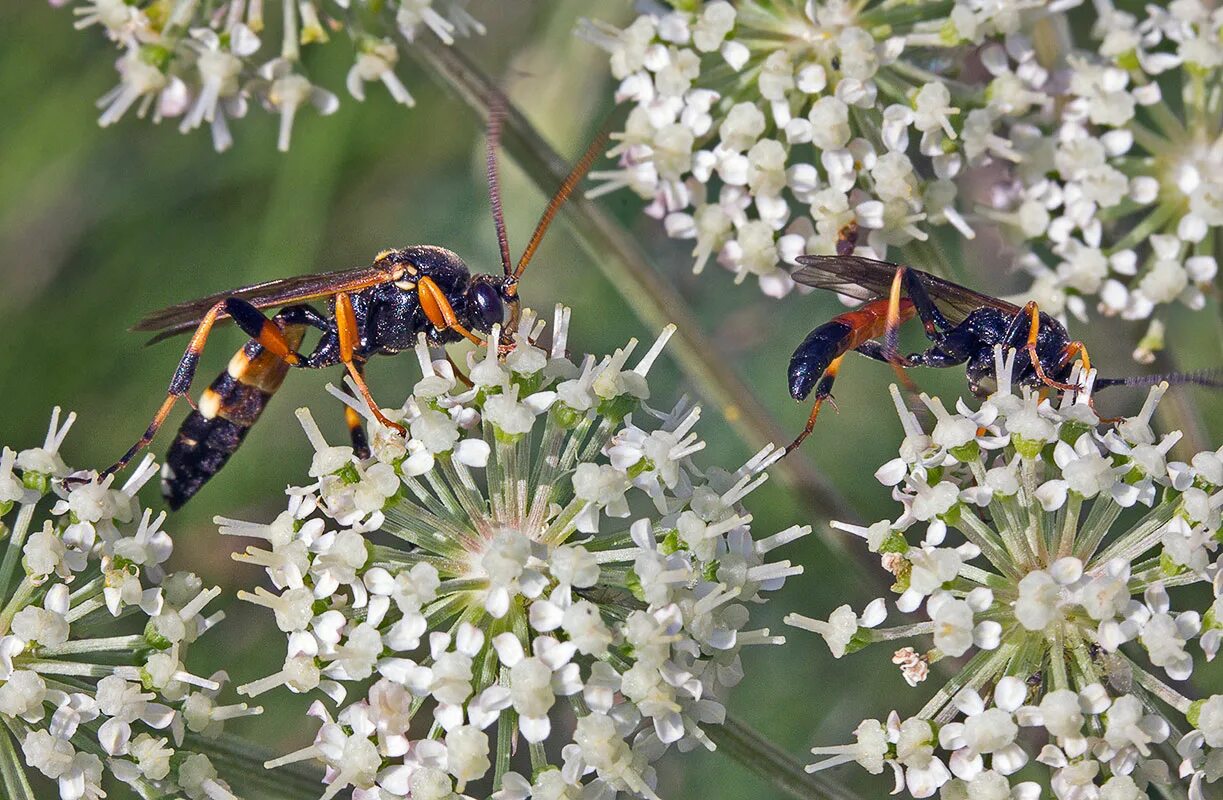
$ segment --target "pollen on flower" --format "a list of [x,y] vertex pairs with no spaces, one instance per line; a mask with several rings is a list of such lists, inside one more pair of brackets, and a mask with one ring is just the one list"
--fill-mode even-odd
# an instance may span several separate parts
[[[700,470],[692,458],[704,449],[697,430],[700,410],[683,402],[668,412],[647,407],[649,372],[674,328],[669,327],[635,364],[635,341],[604,358],[567,359],[568,310],[558,309],[551,351],[534,341],[541,329],[530,315],[508,356],[474,351],[467,365],[477,389],[440,377],[450,365],[417,348],[424,377],[399,411],[409,433],[402,447],[377,449],[368,460],[328,444],[303,412],[306,433],[331,470],[310,469],[310,484],[290,491],[290,508],[269,526],[218,519],[224,532],[258,539],[240,559],[265,565],[272,585],[240,596],[271,611],[288,640],[283,670],[238,688],[249,697],[283,686],[297,692],[320,690],[340,703],[334,712],[317,702],[312,712],[322,720],[314,745],[270,765],[311,758],[328,766],[326,797],[353,786],[400,796],[449,797],[496,778],[504,792],[528,782],[514,772],[494,771],[493,752],[509,752],[518,735],[531,744],[511,767],[561,791],[619,791],[654,798],[652,762],[671,744],[711,746],[702,727],[722,720],[721,696],[742,677],[741,650],[782,641],[752,624],[752,609],[802,568],[765,554],[810,532],[799,526],[756,540],[742,500],[766,478],[763,471],[777,456],[771,447],[736,471]],[[394,475],[366,506],[353,500],[374,473]],[[564,778],[548,778],[548,752],[562,752]],[[429,715],[439,734],[422,739],[417,719]],[[346,705],[344,694],[367,678],[373,685]]]
[[[1035,762],[1048,771],[1043,780],[1061,800],[1091,796],[1137,797],[1161,785],[1196,799],[1211,795],[1206,785],[1218,779],[1217,696],[1196,701],[1180,688],[1195,671],[1195,649],[1211,661],[1218,650],[1219,537],[1223,471],[1216,469],[1222,450],[1200,453],[1187,463],[1167,460],[1167,451],[1180,433],[1156,434],[1150,422],[1165,387],[1154,387],[1139,414],[1110,426],[1084,414],[1086,397],[1054,403],[1026,392],[1017,398],[1010,385],[1011,361],[996,353],[998,391],[974,410],[960,400],[951,414],[939,400],[923,398],[937,420],[929,436],[901,403],[897,406],[906,433],[899,460],[879,475],[901,506],[897,516],[867,528],[837,523],[834,527],[865,540],[895,581],[895,606],[902,615],[925,615],[886,629],[867,625],[844,606],[826,622],[791,614],[786,623],[822,634],[837,657],[875,642],[924,641],[894,650],[891,659],[911,687],[934,681],[941,685],[916,715],[864,721],[857,745],[815,748],[817,770],[855,759],[873,773],[890,763],[900,789],[915,797],[1028,797],[1040,792],[1036,783],[1012,777]],[[862,731],[883,732],[878,757],[861,755]],[[1174,591],[1193,583],[1210,587],[1202,595],[1186,594],[1173,606]],[[938,671],[949,659],[961,659],[937,680]],[[1088,392],[1095,375],[1086,375],[1080,393]]]

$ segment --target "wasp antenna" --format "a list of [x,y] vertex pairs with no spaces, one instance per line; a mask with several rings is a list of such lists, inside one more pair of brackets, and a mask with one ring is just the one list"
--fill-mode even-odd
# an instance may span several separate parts
[[503,212],[498,159],[502,126],[506,113],[506,102],[504,96],[498,91],[493,91],[490,97],[488,114],[486,144],[486,171],[490,201],[500,252],[504,274],[508,276],[512,271],[512,266],[507,233]]
[[558,211],[593,165],[605,147],[609,136],[610,117],[601,127],[600,131],[576,164],[560,185],[549,202],[519,260],[514,276],[519,277],[523,274]]
[[1179,372],[1119,378],[1098,378],[1094,385],[1096,390],[1117,386],[1151,386],[1166,382],[1171,385],[1194,385],[1210,388],[1223,389],[1223,368],[1217,368],[1190,372]]

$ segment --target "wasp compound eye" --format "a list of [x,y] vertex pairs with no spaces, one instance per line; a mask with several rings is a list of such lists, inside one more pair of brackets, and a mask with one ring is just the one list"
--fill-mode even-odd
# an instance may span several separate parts
[[502,322],[504,317],[504,306],[497,289],[488,283],[480,282],[474,284],[469,291],[468,295],[471,306],[471,315],[476,328],[482,331],[489,331],[494,325]]

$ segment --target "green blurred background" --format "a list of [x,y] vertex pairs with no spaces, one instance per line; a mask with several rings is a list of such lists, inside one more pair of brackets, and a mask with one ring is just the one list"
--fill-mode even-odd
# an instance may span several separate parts
[[[0,4],[0,424],[0,442],[20,449],[41,441],[51,408],[58,404],[81,415],[64,449],[69,464],[101,467],[111,462],[141,432],[162,396],[182,344],[148,347],[126,328],[148,310],[227,288],[283,276],[366,264],[379,249],[413,243],[442,243],[480,271],[497,271],[497,256],[483,176],[483,129],[470,110],[405,61],[398,71],[419,102],[415,110],[396,105],[375,85],[364,104],[342,94],[340,112],[323,120],[307,109],[298,118],[290,154],[275,152],[275,118],[256,109],[234,125],[236,145],[218,156],[205,129],[188,136],[129,117],[111,129],[98,129],[94,101],[114,83],[113,52],[95,31],[74,32],[69,11],[38,1]],[[559,151],[576,159],[612,106],[604,53],[571,35],[578,17],[592,13],[619,24],[632,18],[629,2],[592,3],[575,0],[506,3],[478,0],[470,8],[489,33],[457,44],[504,83],[509,94]],[[789,630],[787,646],[746,654],[747,678],[731,698],[730,709],[805,764],[808,746],[846,741],[862,717],[917,710],[933,687],[908,689],[881,649],[834,661],[818,637]],[[690,274],[689,245],[666,240],[632,195],[620,192],[603,201],[677,288],[717,345],[709,357],[730,362],[787,430],[798,431],[807,412],[788,399],[784,370],[789,353],[810,327],[838,312],[835,298],[817,295],[772,301],[715,266],[699,277]],[[259,584],[263,576],[230,560],[247,543],[217,535],[213,514],[268,521],[284,506],[283,487],[303,477],[310,451],[290,411],[309,404],[334,442],[344,437],[339,405],[321,389],[338,374],[294,373],[232,463],[167,526],[176,537],[175,566],[194,570],[228,591]],[[840,415],[827,415],[799,457],[812,460],[866,521],[897,513],[871,473],[894,454],[901,432],[885,390],[892,374],[878,363],[858,358],[847,364],[837,388]],[[827,526],[804,499],[775,482],[751,498],[756,530],[765,535],[799,521],[813,524],[818,532],[784,554],[808,568],[760,612],[776,633],[787,610],[823,617],[845,601],[860,609],[879,576],[825,545]],[[561,224],[537,257],[522,290],[528,304],[545,310],[560,300],[574,307],[571,348],[602,354],[634,337],[653,339]],[[224,666],[238,684],[279,669],[284,642],[267,613],[229,601],[229,620],[194,651],[202,673]],[[737,764],[715,754],[672,755],[662,761],[660,795],[735,799],[767,796],[772,790]],[[1217,299],[1205,311],[1170,321],[1170,344],[1182,369],[1223,364]],[[308,700],[284,692],[260,698],[278,709],[235,728],[278,749],[294,749],[309,740],[315,726],[299,722]],[[1174,457],[1222,440],[1223,413],[1217,396],[1179,389],[1165,407],[1189,433]],[[547,199],[505,158],[505,203],[512,250],[519,252]],[[1138,371],[1128,355],[1140,330],[1105,322],[1080,331],[1096,360],[1118,374]],[[987,242],[958,254],[976,286],[1002,295],[1022,284],[990,259],[996,249]],[[712,411],[702,420],[706,462],[735,466],[751,452]],[[371,363],[369,380],[378,397],[401,398],[418,377],[414,358]],[[314,79],[338,90],[351,60],[347,45],[338,41],[306,56]],[[222,368],[242,337],[228,328],[215,335],[202,363],[204,382]],[[674,363],[664,360],[651,383],[663,403],[689,389]],[[834,774],[868,796],[882,796],[891,783],[846,766]],[[926,390],[957,396],[963,389],[962,372],[916,375]],[[1142,395],[1118,391],[1101,402],[1107,411],[1134,413]],[[153,450],[160,456],[173,434],[165,430]],[[146,502],[160,508],[155,483],[146,489]]]

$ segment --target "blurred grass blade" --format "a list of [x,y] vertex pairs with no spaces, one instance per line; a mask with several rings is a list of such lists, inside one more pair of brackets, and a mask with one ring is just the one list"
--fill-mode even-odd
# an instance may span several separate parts
[[[705,335],[683,299],[650,262],[632,237],[595,203],[575,191],[560,217],[567,219],[582,245],[648,330],[656,331],[673,322],[679,329],[668,349],[706,404],[714,406],[753,453],[767,442],[784,444],[793,437],[780,428],[722,356],[716,344]],[[498,89],[496,83],[458,50],[426,38],[407,52],[484,118]],[[507,115],[503,128],[503,142],[507,151],[542,192],[549,196],[568,174],[570,165],[556,152],[513,104],[507,104]],[[851,505],[809,461],[794,457],[783,459],[775,469],[787,484],[819,517],[851,520],[858,517]],[[850,552],[840,537],[820,530],[830,546],[841,553]]]

